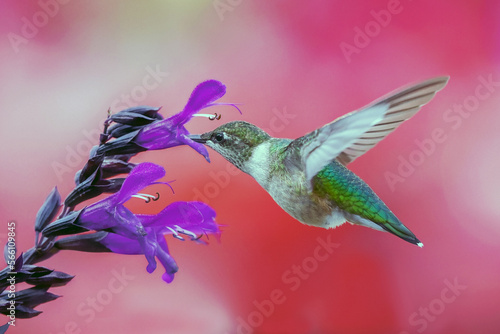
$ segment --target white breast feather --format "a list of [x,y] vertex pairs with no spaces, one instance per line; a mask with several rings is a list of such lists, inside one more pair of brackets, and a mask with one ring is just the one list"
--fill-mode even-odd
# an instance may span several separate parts
[[263,188],[267,190],[269,181],[269,169],[270,161],[269,163],[270,155],[269,151],[270,145],[269,141],[256,146],[250,158],[245,165],[246,172],[255,178],[255,179]]

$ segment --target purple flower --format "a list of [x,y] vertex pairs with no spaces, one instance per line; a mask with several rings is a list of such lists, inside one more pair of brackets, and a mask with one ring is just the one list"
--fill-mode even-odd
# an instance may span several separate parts
[[[200,202],[177,202],[171,204],[156,215],[138,215],[136,216],[143,225],[147,234],[153,237],[157,244],[155,251],[155,255],[166,270],[162,277],[165,282],[170,283],[173,279],[178,267],[175,261],[169,253],[168,247],[165,238],[165,234],[172,234],[177,238],[184,240],[179,234],[184,234],[191,237],[191,240],[197,240],[201,235],[210,233],[219,236],[220,232],[218,225],[214,222],[215,212],[207,205]],[[113,252],[123,254],[144,254],[144,250],[139,242],[135,239],[131,239],[123,235],[113,234],[110,233],[99,242]],[[148,266],[148,272],[152,272],[154,268]]]
[[[111,141],[100,147],[98,153],[103,153],[106,155],[127,154],[136,153],[147,150],[156,150],[163,149],[180,145],[188,145],[204,156],[207,161],[209,161],[208,152],[204,145],[196,142],[188,137],[189,133],[184,125],[199,111],[205,108],[217,105],[225,105],[225,103],[214,103],[226,93],[226,87],[221,82],[214,80],[209,80],[199,84],[192,93],[185,107],[181,112],[166,119],[148,119],[149,123],[142,126],[137,130],[136,127],[130,129],[136,130],[132,132],[122,131],[112,131],[121,134],[116,139]],[[123,124],[126,128],[130,122],[136,122],[129,109],[125,115],[112,118],[114,122],[128,122]],[[140,107],[141,109],[158,111],[159,110],[146,107]],[[145,117],[141,114],[141,120]],[[228,105],[236,106],[233,103]],[[120,125],[120,130],[124,127]]]
[[[177,202],[171,204],[155,215],[135,215],[123,205],[132,197],[136,196],[140,190],[152,184],[165,175],[165,171],[162,167],[152,163],[145,162],[136,166],[124,181],[120,191],[75,213],[71,219],[61,219],[48,226],[43,232],[44,236],[49,237],[88,230],[100,231],[105,230],[109,232],[105,237],[99,240],[100,245],[103,245],[112,252],[123,254],[144,254],[148,262],[147,271],[151,274],[156,268],[156,256],[167,272],[162,277],[167,282],[171,282],[174,274],[178,269],[177,265],[169,253],[164,234],[172,234],[178,238],[183,239],[179,234],[189,235],[194,241],[200,235],[209,233],[219,235],[220,231],[214,220],[215,212],[206,204],[199,202]],[[94,244],[88,249],[78,249],[92,252],[96,245]]]

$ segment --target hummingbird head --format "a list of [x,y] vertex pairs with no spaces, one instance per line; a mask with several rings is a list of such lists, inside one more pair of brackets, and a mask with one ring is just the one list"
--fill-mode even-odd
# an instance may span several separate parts
[[234,165],[245,172],[244,167],[246,162],[251,156],[255,147],[271,138],[271,136],[261,129],[254,125],[243,121],[233,121],[222,125],[210,132],[205,133],[201,135],[190,135],[190,138],[195,141],[206,145],[213,149]]

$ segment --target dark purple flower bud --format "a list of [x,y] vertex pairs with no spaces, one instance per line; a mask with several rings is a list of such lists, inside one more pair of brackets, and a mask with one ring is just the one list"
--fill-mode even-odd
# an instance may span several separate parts
[[61,198],[56,186],[48,196],[43,204],[39,210],[36,217],[35,224],[35,231],[39,232],[49,223],[54,219],[58,212],[61,206]]
[[[38,315],[43,312],[21,305],[16,305],[16,318],[22,319],[26,319],[34,317]],[[10,304],[8,300],[6,303],[2,303],[0,307],[0,313],[7,315],[9,314],[10,310],[6,309]]]
[[21,254],[16,262],[16,264],[13,269],[9,266],[5,267],[4,269],[0,271],[0,292],[4,290],[10,284],[8,278],[13,275],[15,275],[15,284],[23,282],[32,275],[34,270],[35,266],[27,265],[22,265],[23,261],[23,254]]
[[35,277],[39,277],[50,274],[53,270],[43,267],[39,267],[32,265],[24,265],[21,269],[17,270],[14,275],[8,268],[0,272],[0,291],[3,291],[9,284],[10,286],[9,279],[10,277],[15,276],[15,282],[16,284],[24,282],[28,279]]
[[122,124],[113,124],[108,130],[108,135],[113,138],[119,138],[127,134],[140,130],[143,126],[133,126]]
[[126,109],[117,113],[117,114],[111,116],[107,119],[108,124],[113,121],[117,123],[106,129],[106,138],[101,139],[101,143],[103,144],[108,141],[111,137],[118,138],[141,129],[144,126],[153,122],[158,121],[163,119],[162,115],[157,112],[161,108],[156,108],[145,106],[139,106]]
[[79,178],[77,183],[76,181],[76,185],[80,184],[89,178],[92,177],[92,182],[95,178],[99,178],[100,174],[99,173],[99,169],[104,159],[104,155],[96,155],[88,160],[84,167],[79,172]]
[[[16,318],[30,318],[36,316],[42,312],[34,310],[34,306],[35,307],[39,305],[56,299],[60,297],[47,291],[48,287],[35,286],[35,287],[16,292],[14,299],[16,307]],[[9,314],[10,309],[6,309],[10,303],[10,299],[7,292],[3,292],[0,296],[0,313],[5,314]]]
[[157,119],[146,116],[130,112],[121,111],[120,113],[112,116],[111,115],[111,119],[115,122],[119,124],[122,124],[134,126],[142,126],[153,122]]
[[24,260],[24,253],[21,253],[17,259],[14,266],[14,270],[17,271],[21,270],[21,269],[23,266],[25,261]]
[[0,292],[2,292],[6,287],[10,285],[10,283],[6,280],[9,278],[9,274],[11,271],[9,267],[7,267],[0,271]]
[[10,267],[14,262],[15,264],[17,250],[16,245],[17,244],[12,242],[10,245],[8,241],[5,245],[4,250],[4,257],[5,263]]
[[118,192],[125,179],[123,178],[118,178],[106,180],[104,179],[102,180],[96,176],[101,175],[100,169],[98,169],[84,181],[76,186],[76,187],[68,196],[65,201],[65,206],[71,208],[82,202],[100,195],[104,193],[113,193]]
[[39,305],[56,299],[60,297],[60,296],[51,293],[47,291],[49,287],[36,287],[23,290],[17,293],[15,299],[18,303],[30,308],[33,308]]
[[61,286],[65,285],[75,277],[59,271],[54,271],[49,274],[42,276],[37,277],[33,277],[33,276],[26,280],[26,283],[33,285],[41,285],[54,287]]
[[121,188],[121,187],[125,180],[125,178],[115,178],[107,180],[102,180],[98,183],[94,185],[95,187],[96,188],[101,190],[101,193],[108,193],[112,194],[118,192]]
[[34,264],[45,260],[51,257],[56,254],[60,250],[53,247],[51,247],[51,243],[49,244],[48,244],[46,248],[42,249],[38,248],[39,247],[34,247],[30,249],[24,253],[23,258],[25,259],[25,263],[30,264]]
[[[13,254],[4,251],[4,256],[8,265],[4,270],[0,272],[0,286],[2,286],[2,280],[3,276],[1,275],[5,275],[11,272],[19,272],[23,266],[25,256],[22,252],[16,260],[15,257],[10,256]],[[12,267],[12,262],[14,258],[15,260],[15,261]],[[7,258],[6,252],[9,256]],[[7,246],[6,249],[8,248]]]
[[135,113],[158,119],[163,119],[162,115],[157,112],[161,109],[161,107],[141,106],[136,106],[124,110],[122,111],[126,111]]
[[122,135],[118,138],[107,143],[99,147],[98,153],[108,156],[116,155],[129,154],[136,154],[147,150],[149,149],[135,143],[134,139],[141,130],[137,130],[132,132]]
[[49,238],[61,235],[75,234],[83,232],[88,231],[88,229],[78,225],[76,223],[83,210],[78,211],[74,211],[50,224],[42,232],[43,236]]
[[39,311],[29,307],[22,305],[18,305],[20,306],[16,307],[16,317],[22,319],[26,319],[35,317],[42,313],[42,311]]
[[134,126],[142,126],[150,123],[158,119],[157,115],[160,108],[156,108],[147,106],[138,106],[136,107],[132,107],[121,111],[109,117],[109,121],[110,120],[116,123]]
[[4,325],[0,326],[0,334],[4,334],[6,332],[10,325],[11,324],[7,323]]
[[111,250],[104,246],[101,242],[108,234],[108,232],[101,231],[95,233],[75,235],[59,239],[55,244],[55,247],[61,250],[71,250],[87,252],[111,252]]
[[78,170],[75,174],[74,178],[74,182],[76,186],[78,186],[80,182],[80,177],[82,170]]
[[30,274],[30,278],[35,278],[40,277],[51,274],[51,273],[55,270],[44,267],[31,265],[24,265],[22,269],[18,272],[25,272]]
[[97,152],[99,145],[94,145],[91,149],[89,153],[89,159],[94,158],[97,154]]
[[101,166],[102,178],[105,179],[115,176],[119,174],[129,174],[136,165],[137,164],[127,162],[120,159],[112,158],[106,158]]
[[134,154],[121,154],[119,155],[114,155],[106,157],[106,159],[117,160],[119,160],[125,162],[129,162],[132,157],[136,155]]

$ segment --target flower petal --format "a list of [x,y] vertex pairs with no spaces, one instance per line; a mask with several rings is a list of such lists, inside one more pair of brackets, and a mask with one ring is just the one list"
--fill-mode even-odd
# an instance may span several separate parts
[[149,274],[155,270],[157,265],[156,263],[155,256],[159,248],[154,239],[157,237],[151,231],[145,236],[141,236],[134,238],[129,238],[118,234],[110,233],[101,240],[101,243],[107,248],[113,252],[119,254],[135,255],[140,254],[144,254],[148,262],[147,270]]
[[186,145],[190,146],[192,148],[200,154],[206,159],[206,161],[210,163],[210,160],[208,151],[205,146],[205,145],[196,142],[188,137],[188,134],[183,134],[179,136],[179,141]]
[[172,256],[169,253],[167,244],[164,236],[160,234],[161,235],[157,235],[157,241],[159,246],[157,250],[156,255],[158,259],[165,269],[165,273],[162,276],[162,278],[165,282],[170,283],[173,281],[174,275],[178,270],[179,268]]
[[[162,234],[157,235],[154,233],[153,229],[148,229],[148,232],[154,239],[156,235],[156,240],[157,244],[152,240],[146,241],[146,243],[150,245],[145,248],[148,249],[151,245],[155,245],[149,250],[150,254],[146,256],[149,263],[147,269],[149,273],[153,272],[156,268],[156,262],[153,257],[151,262],[151,255],[157,257],[160,262],[164,267],[166,271],[162,276],[163,280],[169,283],[173,280],[174,273],[178,271],[178,267],[174,259],[169,255],[167,244]],[[144,254],[144,249],[137,240],[127,238],[117,234],[109,233],[101,242],[106,247],[115,253],[132,255],[135,254]]]
[[215,80],[209,80],[199,84],[193,91],[183,111],[169,118],[176,124],[184,124],[191,119],[192,115],[198,111],[208,106],[215,101],[222,97],[226,92],[226,86],[220,82]]
[[[168,206],[156,215],[137,215],[137,217],[145,227],[173,227],[176,225],[182,228],[198,234],[207,233],[219,233],[219,229],[214,219],[216,215],[215,211],[209,206],[201,202],[175,202]],[[164,233],[169,233],[168,231]]]
[[119,254],[125,254],[130,255],[139,254],[143,254],[143,251],[138,241],[134,239],[132,239],[113,233],[108,233],[100,242],[107,248],[113,252]]
[[148,266],[146,267],[147,273],[151,273],[156,269],[157,265],[155,258],[156,253],[159,247],[158,246],[156,242],[156,240],[152,240],[152,239],[156,239],[156,236],[150,233],[149,232],[147,236],[142,238],[138,238],[138,241],[148,262]]
[[[182,144],[177,139],[177,135],[181,128],[183,129],[182,125],[178,125],[170,119],[155,122],[144,127],[140,130],[133,140],[133,143],[149,150],[158,150],[177,146]],[[184,131],[188,131],[184,129]]]
[[149,162],[145,162],[138,165],[131,171],[129,175],[124,182],[122,186],[120,191],[116,194],[112,200],[114,203],[114,205],[122,204],[129,200],[131,196],[139,192],[139,191],[155,182],[158,179],[162,178],[165,174],[164,168],[158,165]]

